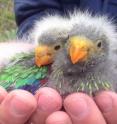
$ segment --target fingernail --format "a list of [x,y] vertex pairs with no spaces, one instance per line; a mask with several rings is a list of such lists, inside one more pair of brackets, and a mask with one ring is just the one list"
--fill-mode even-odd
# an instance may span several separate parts
[[101,96],[99,100],[100,101],[97,101],[100,108],[103,113],[106,113],[111,111],[112,110],[113,102],[112,97],[108,95],[103,95],[101,100]]
[[76,119],[81,119],[85,117],[88,113],[89,109],[86,101],[84,98],[80,98],[76,99],[77,98],[73,99],[72,98],[71,102],[69,102],[65,105],[68,112],[69,113],[73,116],[78,118]]
[[16,96],[12,97],[12,98],[9,104],[10,104],[10,111],[15,115],[23,116],[27,115],[27,114],[32,112],[33,111],[33,107],[23,98],[20,96],[16,97],[18,96]]
[[38,109],[42,111],[45,111],[52,112],[59,109],[59,101],[58,101],[54,98],[52,96],[41,94],[38,99]]

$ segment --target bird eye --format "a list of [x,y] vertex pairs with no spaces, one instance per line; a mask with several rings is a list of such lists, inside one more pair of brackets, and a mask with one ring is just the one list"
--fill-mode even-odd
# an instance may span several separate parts
[[62,47],[60,45],[56,45],[54,48],[56,50],[58,50]]
[[102,44],[102,42],[100,41],[97,42],[97,47],[100,48],[101,48]]

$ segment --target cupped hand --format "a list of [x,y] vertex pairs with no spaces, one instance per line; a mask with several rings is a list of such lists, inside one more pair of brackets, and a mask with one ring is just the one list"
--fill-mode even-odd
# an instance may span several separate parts
[[[112,92],[106,91],[98,93],[93,99],[87,95],[82,93],[75,93],[70,95],[66,97],[64,101],[62,101],[62,99],[58,93],[58,92],[50,88],[41,88],[37,93],[35,97],[31,94],[26,91],[20,90],[15,90],[9,93],[7,93],[4,89],[0,87],[0,124],[95,124],[117,124],[117,116],[116,118],[117,112],[117,94]],[[64,106],[65,110],[65,112],[61,111],[62,104]]]
[[[97,94],[94,98],[92,98],[85,94],[81,93],[75,93],[70,95],[66,97],[64,101],[62,101],[62,99],[58,93],[54,90],[50,88],[42,88],[37,92],[36,97],[38,100],[38,109],[33,115],[31,121],[35,124],[95,124],[117,124],[117,116],[116,118],[117,112],[117,94],[113,92],[107,91],[101,92]],[[61,111],[62,104],[64,106],[65,110],[65,112]]]

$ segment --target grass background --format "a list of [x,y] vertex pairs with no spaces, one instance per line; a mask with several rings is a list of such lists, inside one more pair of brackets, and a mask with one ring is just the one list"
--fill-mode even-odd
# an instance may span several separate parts
[[6,41],[6,40],[15,38],[16,36],[16,29],[17,31],[16,26],[14,13],[13,0],[0,0],[0,42],[2,41]]

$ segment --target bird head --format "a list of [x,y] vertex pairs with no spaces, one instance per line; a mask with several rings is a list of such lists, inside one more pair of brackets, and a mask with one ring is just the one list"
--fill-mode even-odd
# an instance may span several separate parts
[[60,50],[60,49],[64,47],[64,43],[66,40],[67,35],[66,34],[64,31],[62,31],[54,33],[54,29],[53,31],[51,31],[47,33],[47,32],[42,35],[39,40],[42,40],[41,41],[41,42],[39,41],[39,43],[37,47],[35,49],[35,59],[36,65],[40,67],[40,66],[47,65],[53,63],[55,57]]
[[35,41],[35,46],[36,44],[35,51],[35,61],[36,65],[40,67],[41,66],[51,64],[54,60],[55,57],[60,50],[64,46],[64,42],[68,36],[68,32],[70,31],[71,27],[70,23],[69,25],[69,20],[64,18],[59,15],[49,15],[42,18],[42,19],[36,22],[30,37]]
[[[64,58],[67,58],[63,61],[67,61],[65,63],[65,65],[63,65],[65,69],[64,70],[65,73],[71,73],[75,72],[76,74],[82,72],[86,72],[84,71],[90,70],[94,68],[97,68],[97,66],[105,62],[108,55],[108,41],[107,43],[105,38],[105,40],[100,38],[98,40],[96,39],[91,39],[88,37],[84,35],[80,36],[81,35],[72,35],[74,36],[70,36],[68,40],[67,39],[66,48],[64,49],[66,52],[66,56],[68,56]],[[63,51],[63,55],[60,56],[65,56],[64,52]]]

